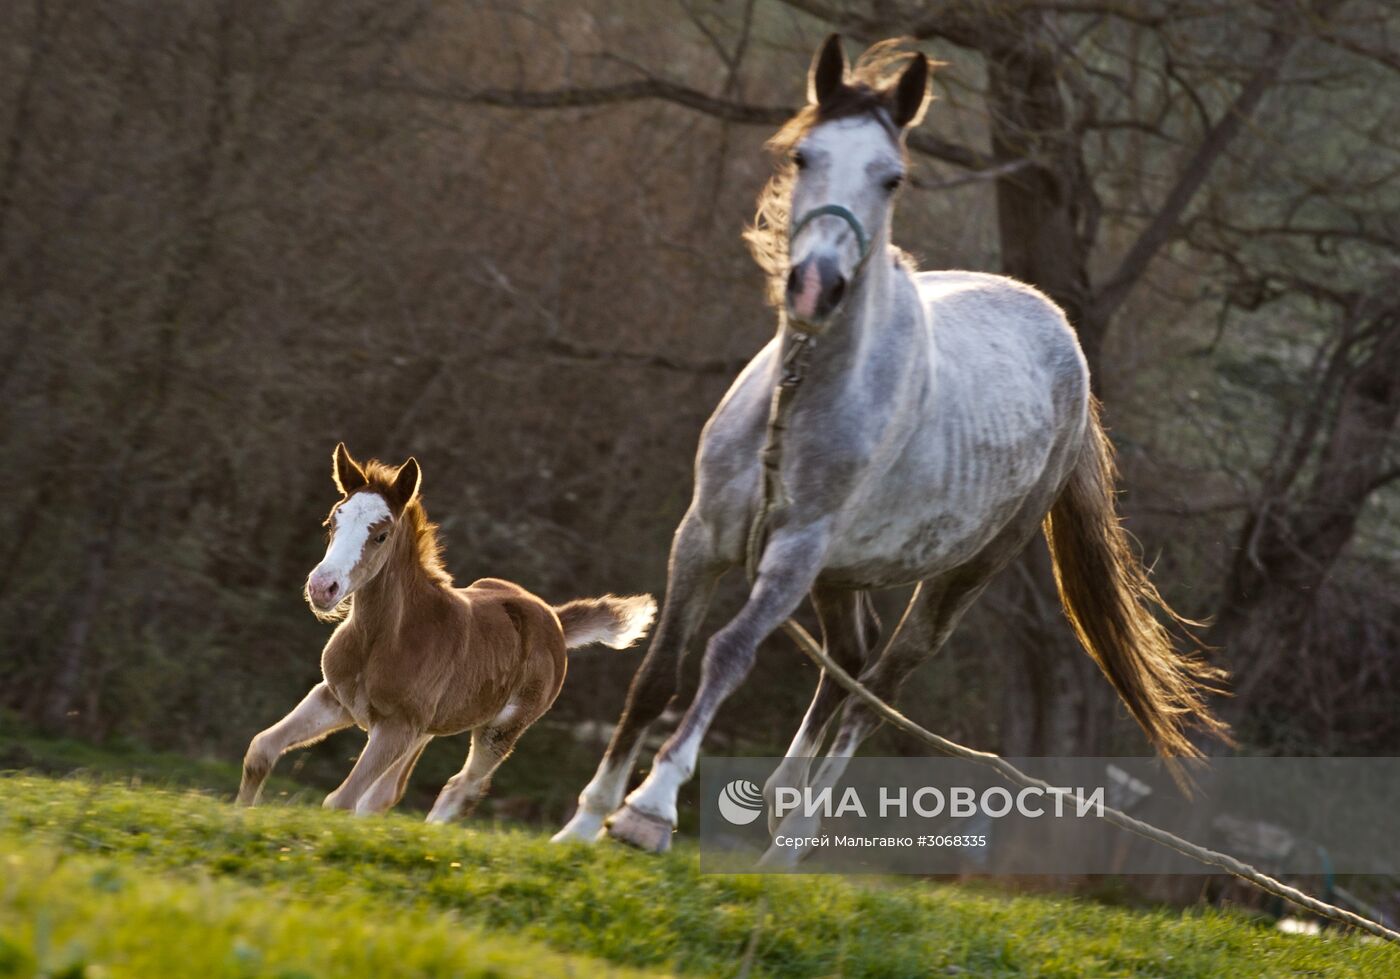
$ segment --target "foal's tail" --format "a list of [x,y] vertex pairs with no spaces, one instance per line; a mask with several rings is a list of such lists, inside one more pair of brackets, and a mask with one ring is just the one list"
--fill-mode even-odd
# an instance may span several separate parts
[[656,614],[656,603],[652,596],[644,594],[624,597],[608,595],[599,598],[574,600],[554,608],[563,629],[566,647],[570,649],[598,642],[616,649],[628,648],[645,635]]
[[1100,421],[1097,399],[1091,399],[1087,437],[1069,481],[1042,526],[1053,558],[1055,576],[1064,610],[1083,647],[1105,674],[1145,733],[1181,781],[1175,757],[1200,757],[1200,752],[1185,733],[1193,727],[1230,742],[1228,725],[1213,715],[1205,701],[1207,695],[1221,693],[1226,672],[1205,662],[1198,653],[1184,654],[1174,649],[1170,635],[1153,614],[1154,605],[1180,626],[1200,625],[1178,615],[1163,600],[1133,550],[1114,507],[1116,471],[1112,446]]

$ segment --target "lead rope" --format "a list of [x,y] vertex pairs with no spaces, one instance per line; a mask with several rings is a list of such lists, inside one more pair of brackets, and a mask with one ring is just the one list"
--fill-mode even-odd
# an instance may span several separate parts
[[[1013,784],[1048,791],[1062,792],[1109,823],[1203,863],[1221,869],[1265,891],[1316,914],[1356,928],[1389,942],[1400,944],[1400,934],[1375,921],[1317,899],[1266,874],[1228,854],[1210,850],[1109,807],[1090,807],[1076,791],[1058,787],[1026,774],[995,753],[969,748],[923,728],[873,693],[835,662],[800,623],[789,617],[781,627],[809,658],[850,693],[856,695],[885,720],[942,752],[992,768]],[[790,331],[789,344],[782,361],[782,372],[771,401],[766,438],[762,451],[761,499],[747,538],[746,569],[751,585],[755,580],[773,514],[788,501],[781,480],[782,440],[795,395],[804,378],[815,337]],[[897,625],[881,652],[882,656],[899,633]],[[909,608],[919,595],[917,587]],[[910,614],[907,608],[900,624]]]
[[795,395],[805,376],[811,353],[817,343],[813,335],[788,330],[787,334],[788,344],[781,363],[781,374],[770,403],[770,414],[764,447],[761,452],[761,494],[759,507],[750,526],[746,544],[745,567],[751,585],[756,579],[760,560],[767,541],[768,527],[774,512],[788,501],[781,482],[781,461],[782,439]]

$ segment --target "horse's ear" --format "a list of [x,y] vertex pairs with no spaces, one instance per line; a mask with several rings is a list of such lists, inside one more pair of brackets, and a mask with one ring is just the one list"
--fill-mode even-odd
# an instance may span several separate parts
[[831,34],[825,41],[814,57],[809,73],[808,82],[808,102],[819,105],[826,102],[837,93],[844,83],[846,68],[846,61],[841,45],[840,34]]
[[401,513],[406,506],[417,496],[421,482],[421,469],[415,458],[411,457],[397,470],[390,494],[390,502],[396,512]]
[[333,454],[333,479],[337,487],[343,495],[347,495],[367,484],[367,479],[361,467],[350,455],[344,443],[337,443],[336,449]]
[[929,88],[930,62],[922,52],[917,52],[900,77],[895,90],[891,117],[897,128],[904,129],[921,121],[930,98]]

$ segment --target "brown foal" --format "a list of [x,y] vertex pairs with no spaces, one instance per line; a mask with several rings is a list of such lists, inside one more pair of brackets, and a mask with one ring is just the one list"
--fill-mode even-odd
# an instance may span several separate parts
[[457,589],[442,564],[439,544],[418,495],[422,472],[414,458],[396,468],[372,461],[359,465],[341,443],[334,452],[333,478],[342,495],[326,521],[331,533],[326,556],[308,578],[305,597],[319,618],[341,621],[322,652],[323,678],[291,713],[253,738],[246,755],[238,803],[253,806],[276,760],[288,750],[309,745],[354,724],[368,732],[368,743],[347,778],[323,804],[364,814],[386,811],[401,799],[418,758],[432,737],[473,732],[465,766],[445,785],[427,819],[446,823],[469,810],[485,793],[491,776],[523,733],[551,707],[566,677],[566,650],[598,641],[617,649],[630,646],[645,634],[656,612],[649,595],[579,599],[555,608],[514,583],[487,578]]

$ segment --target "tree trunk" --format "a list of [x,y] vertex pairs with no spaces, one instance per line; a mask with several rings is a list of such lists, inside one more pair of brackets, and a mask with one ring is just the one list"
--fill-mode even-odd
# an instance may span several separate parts
[[987,53],[992,150],[996,159],[1028,159],[1031,163],[996,180],[997,213],[1002,272],[1036,286],[1058,303],[1076,329],[1091,370],[1091,383],[1096,385],[1105,324],[1086,317],[1092,307],[1088,274],[1089,253],[1093,243],[1092,222],[1085,220],[1095,198],[1069,119],[1052,50],[1039,42],[1039,27],[1027,18],[1025,39],[1009,47],[993,50]]
[[1023,757],[1096,755],[1106,753],[1106,740],[1112,729],[1114,697],[1111,688],[1070,632],[1054,585],[1048,548],[1038,539],[993,583],[985,600],[1000,620],[996,631],[1004,640],[1002,676],[1008,688],[1001,700],[1000,749],[1004,754]]
[[37,718],[47,730],[56,731],[74,728],[74,705],[78,702],[87,670],[87,652],[93,625],[100,611],[105,594],[115,542],[114,535],[108,534],[96,539],[89,548],[82,575],[63,606],[69,610],[69,621],[57,653],[57,665],[47,693]]
[[179,363],[178,344],[195,290],[212,261],[217,240],[217,177],[232,115],[232,48],[237,7],[228,0],[219,7],[211,72],[210,100],[200,144],[191,156],[186,175],[187,199],[183,234],[163,280],[161,297],[153,317],[156,335],[148,367],[139,375],[147,398],[133,424],[120,435],[120,445],[111,453],[95,504],[89,511],[97,537],[71,600],[74,611],[59,651],[59,666],[42,710],[43,721],[52,727],[67,726],[92,658],[89,647],[111,567],[128,515],[123,494],[110,492],[110,488],[127,485],[171,400]]
[[[1330,426],[1325,432],[1304,431],[1297,437],[1305,442],[1277,455],[1291,458],[1288,471],[1271,473],[1258,503],[1242,527],[1211,636],[1212,643],[1228,650],[1235,675],[1232,700],[1224,707],[1227,715],[1237,719],[1247,714],[1253,693],[1259,688],[1284,649],[1297,642],[1315,608],[1315,598],[1351,539],[1367,498],[1394,474],[1385,471],[1400,412],[1400,310],[1383,312],[1368,328],[1376,334],[1369,350],[1331,385],[1320,385],[1314,393],[1316,410],[1337,398]],[[1322,439],[1311,478],[1302,493],[1289,495],[1305,459],[1312,456],[1310,440]]]
[[[1094,197],[1070,124],[1052,50],[1040,42],[1042,27],[1030,18],[1014,44],[986,51],[993,155],[1000,159],[1029,159],[1033,163],[999,178],[995,184],[1002,272],[1038,287],[1060,305],[1078,333],[1096,391],[1105,323],[1090,319],[1088,265],[1092,236],[1085,214]],[[1012,637],[1005,650],[1005,676],[1012,686],[1002,701],[1001,751],[1020,756],[1093,754],[1102,752],[1110,720],[1106,683],[1080,649],[1061,612],[1046,548],[1037,541],[991,586],[989,602],[1015,611]]]
[[41,90],[40,79],[53,48],[53,32],[46,0],[36,0],[33,4],[33,37],[28,60],[14,102],[14,110],[9,133],[5,141],[5,152],[0,164],[0,246],[4,243],[15,199],[24,151],[33,128],[35,93]]

